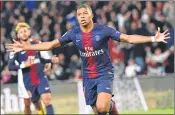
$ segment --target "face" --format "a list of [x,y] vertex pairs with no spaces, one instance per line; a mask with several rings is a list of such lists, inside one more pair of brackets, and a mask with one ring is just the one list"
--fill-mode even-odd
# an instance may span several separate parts
[[77,19],[80,25],[82,26],[86,26],[92,21],[93,15],[89,9],[87,8],[81,8],[77,10]]
[[157,55],[160,55],[161,53],[161,49],[159,48],[158,47],[155,51],[156,56]]
[[31,34],[31,30],[26,27],[21,27],[18,31],[17,33],[18,39],[25,41],[29,39],[27,38],[29,38]]

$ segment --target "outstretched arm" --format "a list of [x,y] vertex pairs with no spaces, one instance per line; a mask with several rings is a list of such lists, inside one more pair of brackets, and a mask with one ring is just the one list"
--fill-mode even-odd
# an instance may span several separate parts
[[17,55],[11,52],[10,51],[8,65],[8,69],[11,71],[21,69],[30,67],[33,63],[35,61],[33,59],[29,58],[24,62],[23,61],[20,65],[19,62],[17,60]]
[[8,50],[9,51],[14,52],[18,52],[26,50],[33,50],[42,51],[51,50],[53,48],[61,46],[60,42],[58,42],[60,41],[56,39],[50,42],[43,42],[38,44],[32,45],[30,45],[22,44],[17,41],[13,40],[14,42],[14,44],[7,44],[6,47]]
[[29,50],[42,51],[51,50],[52,48],[59,47],[62,45],[64,45],[72,41],[72,38],[74,35],[70,29],[69,31],[64,34],[61,38],[53,40],[54,41],[48,42],[43,42],[39,44],[31,45],[22,44],[17,41],[13,40],[14,42],[14,44],[8,44],[6,45],[7,51],[16,52],[14,53],[19,52],[25,50]]
[[171,38],[169,37],[170,33],[166,33],[169,31],[167,30],[162,33],[160,33],[160,28],[158,28],[158,31],[155,36],[149,36],[135,35],[131,35],[121,34],[120,37],[120,41],[123,42],[131,43],[135,44],[140,43],[155,42],[161,42],[168,43],[164,40]]

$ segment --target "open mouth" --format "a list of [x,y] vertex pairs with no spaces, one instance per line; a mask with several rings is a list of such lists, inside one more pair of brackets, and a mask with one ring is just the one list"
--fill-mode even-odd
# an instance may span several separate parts
[[86,21],[85,20],[81,20],[81,23],[85,23]]

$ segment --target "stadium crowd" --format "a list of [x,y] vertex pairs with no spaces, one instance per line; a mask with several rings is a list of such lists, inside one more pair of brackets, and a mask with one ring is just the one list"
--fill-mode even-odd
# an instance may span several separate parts
[[[104,2],[90,1],[86,3],[88,3],[91,7],[93,11],[94,15],[94,22],[101,24],[105,24],[112,27],[116,29],[120,32],[130,34],[137,34],[151,36],[155,35],[158,26],[161,28],[161,32],[169,29],[171,38],[167,42],[167,44],[162,43],[158,43],[136,44],[137,45],[120,43],[110,40],[109,43],[111,59],[113,60],[115,74],[117,78],[128,77],[132,77],[138,75],[163,75],[166,73],[174,73],[174,28],[172,27],[173,13],[173,4],[171,4],[171,1],[163,2],[159,1],[159,2],[144,1],[140,2],[138,1],[108,1]],[[3,83],[11,83],[17,82],[17,72],[9,72],[7,66],[8,58],[8,54],[4,47],[7,42],[12,42],[12,39],[15,39],[16,34],[14,30],[15,25],[19,22],[27,22],[31,26],[32,32],[32,36],[36,39],[43,41],[50,41],[54,39],[58,39],[62,35],[73,27],[78,25],[76,18],[76,7],[83,2],[58,1],[53,0],[53,1],[38,2],[40,1],[9,2],[1,1],[1,37],[0,42],[1,46],[0,54],[1,74],[1,78]],[[68,45],[60,48],[56,48],[52,50],[52,54],[58,55],[60,59],[60,64],[53,64],[51,70],[46,72],[50,80],[59,79],[57,80],[72,79],[81,79],[81,61],[78,52],[75,48],[74,43],[69,43]]]

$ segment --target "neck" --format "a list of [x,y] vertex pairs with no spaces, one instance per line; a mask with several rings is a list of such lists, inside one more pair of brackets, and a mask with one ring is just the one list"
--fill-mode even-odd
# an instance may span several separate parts
[[85,32],[90,32],[94,27],[94,23],[92,21],[86,26],[80,26],[82,31]]

